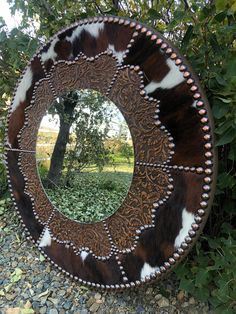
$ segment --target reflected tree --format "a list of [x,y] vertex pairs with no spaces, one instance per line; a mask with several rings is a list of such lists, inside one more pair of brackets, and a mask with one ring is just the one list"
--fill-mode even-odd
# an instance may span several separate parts
[[74,120],[74,111],[78,101],[78,97],[77,93],[72,92],[63,97],[59,97],[56,101],[54,106],[53,111],[59,115],[60,122],[60,126],[59,131],[51,159],[50,167],[47,178],[47,186],[52,187],[59,184],[62,172],[63,164],[64,159],[66,150],[66,146],[69,140],[70,129]]
[[53,187],[60,184],[63,170],[65,175],[65,179],[64,183],[68,185],[73,176],[74,171],[79,172],[89,164],[93,164],[101,170],[105,164],[109,159],[109,150],[105,147],[104,143],[108,135],[109,128],[109,124],[111,120],[112,112],[109,105],[110,101],[100,94],[92,90],[87,90],[83,91],[76,91],[68,93],[58,98],[52,107],[51,114],[59,114],[60,124],[59,131],[52,155],[51,161],[46,183],[47,187]]

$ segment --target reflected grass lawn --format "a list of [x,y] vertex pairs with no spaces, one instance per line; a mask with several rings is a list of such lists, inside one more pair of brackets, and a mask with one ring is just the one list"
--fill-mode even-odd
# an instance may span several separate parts
[[128,191],[132,180],[133,170],[133,165],[126,164],[119,167],[119,171],[113,172],[109,172],[110,167],[105,167],[104,172],[84,172],[76,174],[73,182],[73,186],[69,187],[59,187],[55,189],[45,189],[51,201],[58,209],[58,210],[69,218],[82,222],[94,222],[102,220],[102,219],[111,215],[116,211],[123,201]]

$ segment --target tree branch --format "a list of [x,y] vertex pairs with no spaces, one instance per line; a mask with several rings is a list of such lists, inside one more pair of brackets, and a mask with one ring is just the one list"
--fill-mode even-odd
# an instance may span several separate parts
[[51,8],[49,5],[46,0],[40,0],[40,1],[42,5],[46,10],[48,14],[55,17],[56,19],[56,17]]
[[96,0],[92,3],[96,6],[95,7],[99,13],[104,14],[104,12],[103,11],[97,3]]
[[119,0],[112,0],[112,2],[114,6],[114,7],[118,12],[120,9]]
[[187,0],[183,0],[185,6],[185,10],[189,10],[190,8],[188,3]]

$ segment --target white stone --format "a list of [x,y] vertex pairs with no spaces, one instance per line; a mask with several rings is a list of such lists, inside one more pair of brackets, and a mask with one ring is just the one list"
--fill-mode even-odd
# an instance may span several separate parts
[[157,302],[159,307],[168,307],[170,304],[168,299],[164,297],[163,297]]

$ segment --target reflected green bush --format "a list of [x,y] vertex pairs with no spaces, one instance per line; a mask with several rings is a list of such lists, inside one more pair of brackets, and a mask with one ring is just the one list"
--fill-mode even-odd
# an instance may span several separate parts
[[101,220],[104,218],[109,216],[115,212],[121,204],[127,194],[132,178],[132,173],[110,173],[103,172],[101,173],[79,173],[74,179],[73,186],[67,187],[60,187],[52,189],[45,189],[51,201],[59,210],[61,212],[69,218],[83,222],[93,222]]

